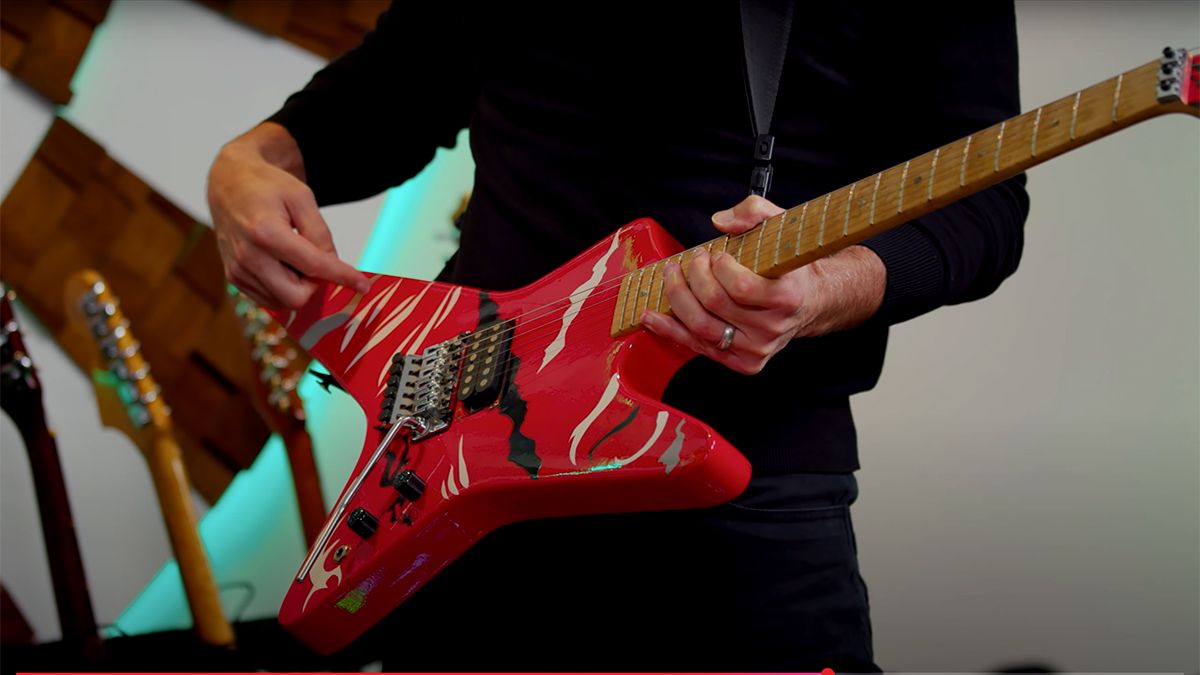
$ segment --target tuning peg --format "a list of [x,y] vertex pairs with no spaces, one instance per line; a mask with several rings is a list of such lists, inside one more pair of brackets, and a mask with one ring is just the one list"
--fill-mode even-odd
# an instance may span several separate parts
[[121,353],[121,357],[127,359],[131,358],[139,352],[140,348],[140,343],[134,339]]
[[100,344],[101,350],[106,359],[113,361],[119,361],[120,353],[118,345],[115,339],[110,336],[103,338]]
[[139,405],[137,406],[132,406],[129,411],[129,416],[135,427],[140,428],[146,426],[150,421],[150,415],[148,411],[145,407]]
[[148,390],[139,397],[139,401],[144,405],[148,405],[158,399],[161,393],[161,389],[156,384],[152,389]]
[[110,331],[107,322],[104,318],[98,316],[90,322],[90,327],[93,335],[99,338],[104,338],[110,334]]

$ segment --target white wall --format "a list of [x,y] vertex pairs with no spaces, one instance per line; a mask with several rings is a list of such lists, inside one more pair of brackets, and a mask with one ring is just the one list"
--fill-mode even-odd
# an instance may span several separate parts
[[[1200,126],[1194,118],[1156,119],[1055,160],[1029,172],[1032,206],[1022,267],[993,297],[971,305],[948,308],[895,329],[880,387],[855,401],[862,450],[861,499],[855,514],[864,573],[870,586],[879,661],[892,669],[984,669],[1019,660],[1040,660],[1069,671],[1197,670],[1200,520],[1200,383],[1200,210]],[[1200,3],[1025,2],[1018,4],[1023,108],[1033,108],[1157,57],[1163,45],[1200,46]]]
[[[871,590],[878,660],[891,670],[982,670],[1019,660],[1041,660],[1066,670],[1196,670],[1200,508],[1200,364],[1200,244],[1196,178],[1200,173],[1200,140],[1195,119],[1155,120],[1035,169],[1029,178],[1033,204],[1024,259],[1018,274],[988,301],[941,310],[895,330],[881,386],[855,401],[863,450],[862,497],[855,512],[862,563]],[[207,219],[202,182],[209,161],[222,142],[269,113],[321,63],[312,54],[238,26],[192,3],[116,1],[96,37],[65,115],[132,170],[197,218]],[[57,428],[95,604],[102,621],[113,621],[169,555],[143,463],[123,437],[99,429],[85,380],[24,314],[31,350],[41,369],[51,422]],[[1200,5],[1193,3],[1024,2],[1018,5],[1024,104],[1028,109],[1154,58],[1163,44],[1200,45]],[[58,635],[22,445],[9,420],[2,419],[0,575],[44,640]],[[0,188],[6,193],[51,120],[52,108],[2,74],[0,81]],[[378,199],[326,211],[343,257],[357,260],[381,203]],[[255,559],[266,574],[294,568],[293,550]],[[275,589],[262,589],[250,616],[272,611]],[[326,492],[340,488],[345,476],[326,475]]]

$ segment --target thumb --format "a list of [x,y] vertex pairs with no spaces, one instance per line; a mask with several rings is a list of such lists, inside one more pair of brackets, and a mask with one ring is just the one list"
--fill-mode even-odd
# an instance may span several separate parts
[[712,217],[713,226],[719,231],[726,233],[735,234],[743,232],[752,228],[768,218],[783,212],[785,210],[761,196],[751,195],[730,209],[717,212]]

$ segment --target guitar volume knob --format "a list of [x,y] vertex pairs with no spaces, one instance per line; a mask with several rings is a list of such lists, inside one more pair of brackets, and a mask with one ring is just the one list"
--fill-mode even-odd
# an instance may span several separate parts
[[394,488],[399,492],[402,497],[411,502],[419,498],[423,495],[426,485],[425,481],[418,476],[411,470],[405,470],[397,474],[393,479],[392,483]]
[[355,509],[347,518],[347,526],[354,532],[364,539],[370,538],[376,531],[378,527],[378,519],[361,507]]

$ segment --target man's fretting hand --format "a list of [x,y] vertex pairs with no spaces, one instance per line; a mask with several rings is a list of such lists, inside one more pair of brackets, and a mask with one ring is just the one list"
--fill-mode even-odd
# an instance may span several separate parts
[[255,301],[268,308],[299,308],[310,298],[320,280],[327,280],[364,292],[370,287],[365,276],[338,258],[328,227],[319,212],[312,192],[305,183],[302,157],[294,139],[281,125],[264,123],[223,147],[210,168],[207,197],[227,278]]
[[[723,252],[711,256],[703,249],[689,262],[686,280],[677,263],[669,263],[665,270],[665,290],[674,316],[646,310],[640,320],[653,333],[696,351],[742,374],[758,374],[770,359],[795,337],[812,337],[857,326],[874,314],[881,304],[886,284],[886,268],[877,255],[865,246],[851,246],[835,254],[773,279],[763,278],[742,265],[731,255]],[[721,232],[737,235],[784,210],[761,197],[751,196],[731,209],[713,215],[713,225]],[[724,350],[720,348],[727,326],[733,327],[733,338]]]

